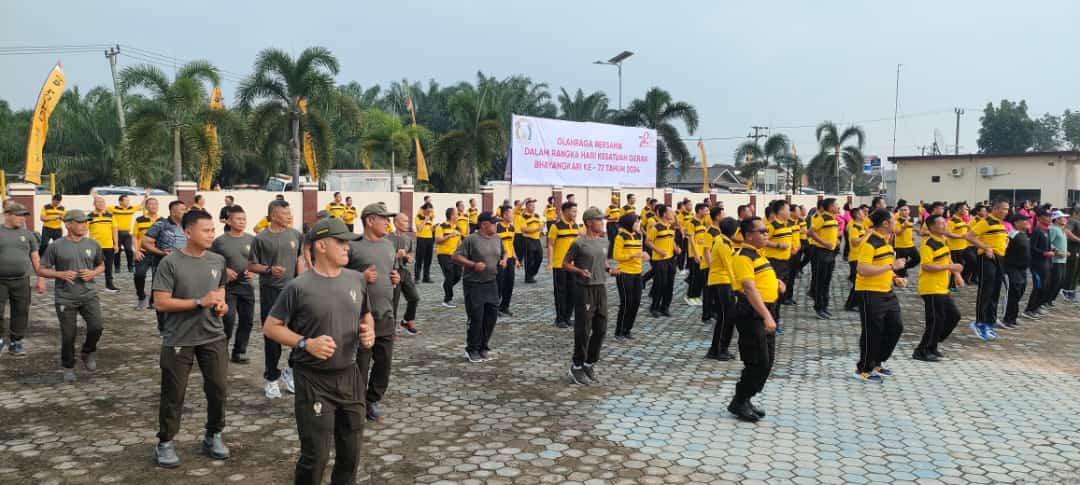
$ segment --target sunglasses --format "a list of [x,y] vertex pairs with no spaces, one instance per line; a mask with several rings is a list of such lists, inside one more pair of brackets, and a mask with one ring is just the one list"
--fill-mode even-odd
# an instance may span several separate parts
[[760,233],[764,234],[768,233],[768,230],[766,229],[755,229],[747,232],[752,234],[755,233]]

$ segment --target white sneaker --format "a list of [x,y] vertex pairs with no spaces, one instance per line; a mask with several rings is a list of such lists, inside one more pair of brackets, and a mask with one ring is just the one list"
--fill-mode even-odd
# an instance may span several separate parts
[[282,397],[282,395],[277,381],[266,381],[264,388],[264,393],[267,399],[277,399]]
[[693,299],[689,297],[684,297],[684,303],[689,306],[694,306]]
[[456,305],[452,303],[448,302],[442,302],[441,305],[446,308],[456,308]]
[[293,370],[290,368],[285,368],[282,372],[280,380],[285,384],[285,390],[290,393],[295,394],[295,387],[293,374]]

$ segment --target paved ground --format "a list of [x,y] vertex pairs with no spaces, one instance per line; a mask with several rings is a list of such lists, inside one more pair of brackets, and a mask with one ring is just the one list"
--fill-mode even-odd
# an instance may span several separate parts
[[[363,483],[770,483],[1077,483],[1080,471],[1080,341],[1076,306],[1058,307],[1053,317],[1003,334],[998,342],[980,343],[964,327],[942,347],[949,360],[933,365],[908,358],[922,328],[922,303],[910,290],[903,290],[905,333],[892,366],[897,375],[881,386],[859,383],[850,377],[857,355],[857,315],[838,312],[835,321],[809,319],[805,300],[795,309],[785,308],[776,369],[758,402],[770,415],[756,426],[734,421],[725,410],[741,365],[703,359],[710,333],[698,322],[699,309],[676,303],[673,319],[643,319],[631,343],[607,342],[597,372],[603,383],[589,387],[569,387],[566,377],[572,331],[554,329],[549,277],[543,275],[538,285],[522,285],[519,278],[512,318],[501,320],[493,340],[497,361],[472,365],[463,360],[463,310],[437,307],[438,284],[422,285],[421,336],[398,340],[385,422],[366,429]],[[256,339],[252,366],[231,366],[227,437],[234,458],[218,463],[196,453],[205,409],[198,373],[193,374],[179,443],[183,466],[170,472],[152,467],[157,401],[157,339],[151,311],[134,311],[131,280],[121,276],[121,294],[103,296],[107,325],[96,374],[81,373],[78,384],[63,385],[58,368],[58,333],[50,296],[35,300],[28,358],[0,357],[0,483],[289,483],[298,447],[290,395],[270,403],[261,394],[261,339]],[[834,303],[846,294],[845,268],[838,269]],[[962,312],[971,316],[974,288],[960,294]],[[612,284],[608,298],[617,302]]]

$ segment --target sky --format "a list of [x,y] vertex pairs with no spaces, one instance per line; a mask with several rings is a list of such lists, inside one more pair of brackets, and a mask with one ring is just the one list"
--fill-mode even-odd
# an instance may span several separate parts
[[833,0],[827,2],[678,0],[666,2],[614,1],[396,0],[392,2],[170,1],[137,0],[40,2],[0,0],[0,97],[16,108],[31,108],[51,66],[61,60],[69,87],[111,86],[110,68],[101,48],[62,54],[9,55],[1,49],[31,46],[121,44],[120,67],[153,61],[171,75],[175,64],[160,56],[208,60],[223,70],[226,105],[234,104],[235,81],[250,73],[256,53],[270,45],[296,54],[312,44],[330,48],[341,62],[340,83],[355,81],[365,87],[405,79],[451,84],[475,80],[477,70],[500,78],[520,73],[549,84],[554,94],[561,88],[605,91],[616,106],[619,81],[614,67],[591,64],[628,49],[634,53],[623,66],[623,104],[658,86],[697,108],[701,125],[687,138],[704,138],[710,163],[731,163],[733,150],[757,124],[788,136],[806,161],[816,149],[813,127],[824,120],[863,126],[867,136],[865,154],[885,157],[893,153],[893,121],[898,63],[900,72],[895,155],[912,155],[933,144],[936,129],[951,153],[955,131],[955,107],[966,109],[960,120],[960,152],[975,152],[979,117],[987,102],[1027,99],[1031,116],[1080,109],[1080,32],[1073,21],[1080,16],[1080,1],[931,1],[877,2]]

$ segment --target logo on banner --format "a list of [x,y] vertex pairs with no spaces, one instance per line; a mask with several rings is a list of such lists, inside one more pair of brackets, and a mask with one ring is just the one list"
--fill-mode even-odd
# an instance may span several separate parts
[[647,147],[651,146],[651,137],[649,132],[645,130],[639,137],[639,147]]
[[521,118],[516,121],[514,128],[514,135],[517,140],[522,143],[531,141],[532,133],[531,122],[527,119]]

